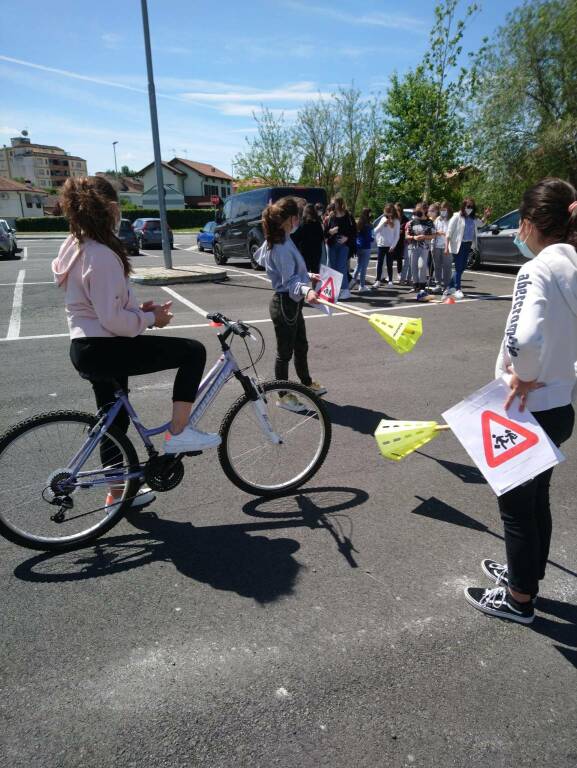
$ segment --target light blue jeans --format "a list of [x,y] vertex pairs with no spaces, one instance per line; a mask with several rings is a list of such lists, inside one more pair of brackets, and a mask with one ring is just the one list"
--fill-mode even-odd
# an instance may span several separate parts
[[368,266],[370,261],[371,251],[370,249],[361,249],[357,251],[357,265],[353,277],[354,281],[358,281],[361,288],[366,288],[366,275]]
[[347,266],[348,268],[349,249],[347,244],[342,245],[337,243],[337,244],[329,246],[329,267],[337,271],[343,275],[343,278],[341,286],[341,291],[348,290],[349,286]]

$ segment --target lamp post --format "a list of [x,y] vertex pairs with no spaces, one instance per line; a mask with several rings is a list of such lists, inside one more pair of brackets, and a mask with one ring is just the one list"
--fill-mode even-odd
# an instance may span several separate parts
[[118,143],[118,141],[113,141],[112,144],[113,148],[114,158],[115,176],[118,177],[117,161],[116,150],[116,146]]
[[149,26],[147,4],[146,0],[141,0],[142,17],[147,68],[148,82],[149,104],[156,176],[156,181],[161,229],[164,262],[167,269],[172,269],[172,260],[166,213],[166,208],[164,190],[163,170],[162,166],[159,135],[155,92]]

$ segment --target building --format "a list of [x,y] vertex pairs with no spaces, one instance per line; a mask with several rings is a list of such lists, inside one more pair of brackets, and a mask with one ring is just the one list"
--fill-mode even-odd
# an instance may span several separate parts
[[87,165],[84,159],[70,155],[60,147],[48,145],[34,144],[26,134],[11,139],[11,147],[4,146],[0,151],[0,176],[11,179],[23,179],[38,188],[57,188],[62,186],[67,178],[87,176]]
[[103,177],[113,186],[117,193],[119,200],[129,202],[139,207],[143,207],[143,199],[144,185],[141,179],[137,177],[109,174],[102,172],[97,172],[95,176]]
[[[217,196],[223,199],[232,194],[232,177],[212,165],[175,157],[171,161],[162,163],[163,176],[166,199],[170,198],[175,200],[179,194],[183,199],[183,207],[191,208],[204,207],[211,207],[213,203],[211,198]],[[139,171],[139,177],[143,178],[144,186],[143,206],[148,207],[147,200],[153,199],[156,194],[156,175],[154,162]]]
[[25,217],[44,217],[43,201],[49,195],[43,190],[35,188],[30,185],[17,182],[11,179],[0,177],[0,218],[7,220],[9,224],[13,225],[16,218]]

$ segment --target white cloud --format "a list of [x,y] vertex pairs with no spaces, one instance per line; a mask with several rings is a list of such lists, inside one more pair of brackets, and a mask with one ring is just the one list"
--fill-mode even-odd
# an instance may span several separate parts
[[418,17],[409,16],[391,11],[385,12],[377,11],[364,13],[360,11],[356,13],[342,11],[331,6],[312,5],[300,0],[282,0],[284,5],[289,8],[304,13],[321,15],[326,19],[330,19],[348,24],[372,26],[396,30],[414,31],[425,31],[427,26],[424,20]]
[[113,49],[119,49],[121,44],[123,40],[122,36],[116,33],[110,32],[112,33],[106,33],[101,36],[101,39],[104,44],[106,48]]
[[325,98],[330,98],[330,94],[320,92],[315,88],[315,84],[310,82],[292,83],[279,88],[269,90],[237,87],[226,92],[218,92],[202,91],[183,93],[183,97],[193,99],[197,101],[216,102],[247,102],[286,101],[301,102],[318,98],[320,94]]

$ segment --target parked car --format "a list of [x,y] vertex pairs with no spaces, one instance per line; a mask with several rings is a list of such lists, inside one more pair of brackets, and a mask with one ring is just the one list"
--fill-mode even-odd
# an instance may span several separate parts
[[254,259],[255,253],[264,240],[264,236],[261,223],[262,212],[268,204],[286,196],[291,196],[304,199],[308,203],[321,203],[325,208],[327,203],[326,191],[322,188],[310,187],[265,187],[229,196],[224,203],[223,209],[217,215],[217,223],[214,234],[213,253],[216,264],[224,264],[232,257],[248,258],[254,269],[261,269]]
[[[133,225],[133,230],[136,236],[139,249],[141,249],[155,245],[162,247],[161,223],[159,218],[141,218],[134,221]],[[169,226],[168,230],[170,239],[170,244],[171,250],[174,246],[173,233]]]
[[216,221],[209,221],[197,235],[197,246],[199,251],[213,250],[214,234],[217,223]]
[[18,247],[14,229],[3,219],[0,219],[0,257],[6,257],[10,259],[15,258],[20,249]]
[[522,266],[527,261],[514,244],[514,238],[518,234],[520,215],[519,210],[517,209],[503,216],[491,223],[480,227],[478,238],[478,250],[472,251],[469,263],[469,268],[478,268],[485,264],[518,267]]
[[128,219],[121,219],[118,235],[119,238],[122,242],[129,253],[133,255],[139,255],[139,248],[136,234],[133,229],[132,222]]

